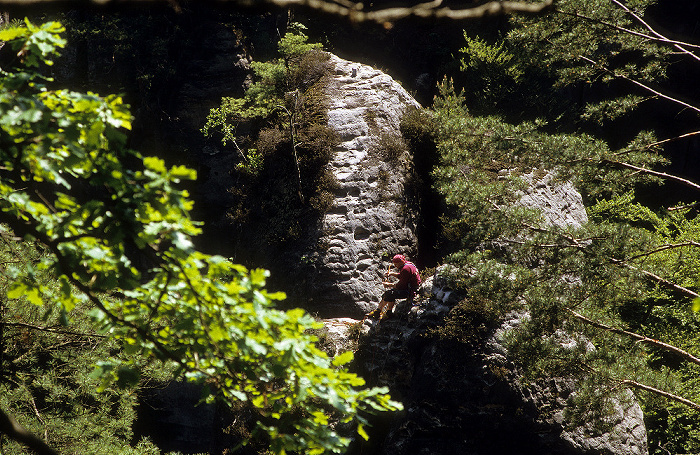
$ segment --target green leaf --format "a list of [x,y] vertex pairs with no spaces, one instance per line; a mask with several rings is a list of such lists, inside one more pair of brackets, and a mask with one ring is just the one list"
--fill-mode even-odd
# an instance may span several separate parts
[[700,311],[700,297],[697,297],[693,300],[692,305],[692,309],[695,313],[696,312]]
[[347,351],[337,356],[333,359],[332,364],[335,366],[340,366],[346,364],[351,361],[353,360],[354,356],[352,351]]
[[27,289],[26,283],[20,282],[14,282],[10,287],[7,293],[7,297],[10,299],[17,299],[23,296]]
[[366,432],[364,428],[364,425],[360,423],[357,428],[357,432],[361,437],[367,441],[368,439],[369,441],[369,436]]

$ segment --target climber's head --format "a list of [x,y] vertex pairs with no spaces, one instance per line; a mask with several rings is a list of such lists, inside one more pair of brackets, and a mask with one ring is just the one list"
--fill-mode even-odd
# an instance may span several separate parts
[[392,259],[393,264],[398,268],[401,268],[407,261],[405,257],[403,255],[397,254]]

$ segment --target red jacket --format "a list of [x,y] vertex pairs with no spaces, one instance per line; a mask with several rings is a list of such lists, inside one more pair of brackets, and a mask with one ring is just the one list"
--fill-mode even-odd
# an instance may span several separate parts
[[421,283],[421,279],[418,271],[416,267],[413,263],[406,261],[399,272],[399,279],[394,288],[399,290],[403,290],[408,289],[413,296]]

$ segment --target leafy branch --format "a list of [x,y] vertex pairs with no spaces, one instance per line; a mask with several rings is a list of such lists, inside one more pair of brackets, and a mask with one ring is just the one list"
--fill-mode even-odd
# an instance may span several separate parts
[[[401,409],[401,405],[391,400],[385,388],[364,388],[364,380],[344,369],[351,355],[331,359],[314,345],[317,339],[308,331],[320,325],[301,309],[281,311],[274,304],[286,296],[265,291],[266,270],[249,270],[220,256],[203,254],[195,249],[191,238],[201,232],[190,216],[192,205],[187,192],[178,188],[181,181],[197,178],[195,172],[181,165],[168,168],[160,158],[144,157],[126,147],[124,131],[130,129],[130,115],[119,98],[48,89],[38,73],[21,66],[0,80],[0,145],[0,193],[0,221],[12,230],[12,235],[35,239],[45,246],[47,253],[36,267],[16,275],[6,296],[10,299],[24,299],[39,306],[47,302],[70,313],[85,298],[96,310],[91,314],[99,332],[118,342],[127,359],[101,358],[93,375],[105,387],[111,384],[136,384],[143,366],[161,362],[177,367],[176,377],[209,385],[207,399],[219,399],[226,403],[248,402],[258,415],[258,429],[268,434],[271,451],[308,453],[339,452],[351,442],[328,425],[331,417],[346,423],[354,422],[360,436],[365,437],[366,413]],[[57,37],[63,27],[55,23],[37,27],[27,21],[27,26],[0,30],[0,37],[22,52],[20,63],[39,63],[63,44]],[[38,281],[36,270],[54,273],[57,285]],[[137,162],[136,170],[123,165],[124,161]],[[34,79],[34,84],[15,84],[27,78]],[[27,46],[31,40],[40,40],[41,46]]]

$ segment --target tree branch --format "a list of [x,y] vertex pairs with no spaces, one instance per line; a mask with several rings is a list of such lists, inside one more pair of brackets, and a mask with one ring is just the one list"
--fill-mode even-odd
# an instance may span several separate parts
[[[538,14],[553,8],[554,0],[545,0],[539,3],[527,3],[523,1],[492,1],[478,6],[453,9],[449,7],[441,7],[443,0],[437,0],[412,6],[405,6],[379,9],[372,11],[362,11],[364,4],[347,1],[315,0],[197,0],[197,3],[208,3],[223,6],[250,8],[262,7],[283,8],[301,7],[317,12],[346,18],[353,22],[374,22],[382,24],[389,24],[412,16],[422,18],[441,18],[455,20],[473,19],[489,16],[519,13],[524,14]],[[176,0],[91,0],[87,2],[83,0],[0,0],[0,6],[6,7],[17,6],[27,7],[64,5],[71,6],[90,4],[98,7],[118,6],[169,5],[179,11],[180,3]]]
[[24,428],[12,417],[0,409],[0,432],[3,433],[12,439],[25,445],[29,448],[33,450],[39,455],[58,455],[58,453],[38,437]]
[[700,131],[695,131],[693,132],[687,133],[682,135],[658,141],[654,143],[648,144],[646,147],[647,149],[652,147],[661,145],[665,143],[670,142],[681,139],[685,139],[685,138],[700,134]]
[[621,380],[620,383],[624,385],[630,386],[635,388],[643,390],[662,396],[666,398],[686,405],[697,410],[700,410],[700,404],[697,403],[677,395],[649,386],[645,385],[633,380]]
[[700,113],[700,108],[687,103],[678,99],[665,94],[646,85],[645,84],[630,78],[624,75],[618,74],[597,62],[585,56],[579,55],[578,57],[587,62],[590,63],[613,76],[613,77],[623,79],[659,97],[678,104],[692,110]]
[[696,60],[700,60],[700,57],[699,57],[682,46],[691,46],[686,43],[677,42],[673,42],[669,40],[663,35],[655,30],[646,22],[638,15],[629,9],[628,7],[617,0],[612,0],[612,2],[619,6],[622,9],[629,14],[636,20],[640,23],[655,36],[663,40],[672,44],[677,49]]
[[661,246],[653,250],[633,256],[628,259],[632,260],[639,259],[639,258],[648,256],[664,251],[671,249],[686,247],[687,246],[700,247],[700,242],[690,240],[685,242],[674,244],[669,244]]
[[700,298],[700,295],[693,291],[689,289],[682,286],[678,285],[655,274],[651,272],[641,269],[621,260],[613,258],[610,258],[611,262],[621,265],[625,266],[640,273],[654,281],[670,289],[685,295],[692,298]]
[[606,162],[639,172],[656,176],[662,178],[675,181],[687,186],[696,190],[700,190],[700,185],[687,179],[682,178],[674,175],[639,167],[628,163],[612,160],[605,160]]
[[[660,43],[678,46],[686,46],[696,48],[700,48],[700,45],[696,45],[675,40],[670,39],[653,31],[655,36],[650,35],[626,28],[620,26],[606,21],[581,14],[577,12],[569,12],[555,9],[556,13],[574,17],[602,25],[627,34],[639,37]],[[698,58],[693,53],[693,57]]]
[[566,310],[573,315],[577,319],[589,325],[609,332],[630,337],[642,343],[656,347],[680,356],[687,361],[695,364],[700,365],[700,358],[694,356],[686,351],[674,346],[655,339],[650,338],[633,332],[608,326],[602,323],[592,320],[569,308]]

